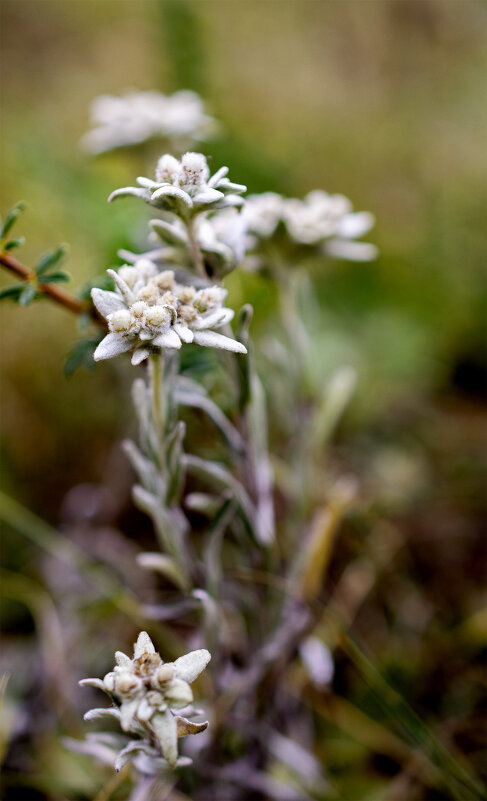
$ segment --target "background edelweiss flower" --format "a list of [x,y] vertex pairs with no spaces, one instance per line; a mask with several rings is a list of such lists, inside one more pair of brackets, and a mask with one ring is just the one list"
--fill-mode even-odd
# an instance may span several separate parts
[[132,364],[137,365],[147,358],[154,348],[180,349],[183,343],[191,343],[243,353],[248,352],[241,343],[214,330],[228,324],[234,316],[233,310],[223,306],[227,291],[221,287],[215,286],[197,290],[193,287],[176,283],[173,270],[158,272],[156,265],[147,259],[141,259],[132,266],[126,264],[118,272],[107,270],[115,283],[115,292],[94,288],[91,295],[97,310],[108,322],[109,332],[94,351],[94,361],[111,358],[121,353],[132,350]]
[[[315,190],[307,194],[303,200],[293,199],[286,199],[283,205],[283,219],[290,234],[295,241],[305,244],[317,244],[329,239],[334,238],[341,241],[355,239],[362,236],[372,228],[375,222],[374,216],[369,212],[353,212],[353,207],[349,199],[342,195],[331,195],[321,190]],[[334,255],[340,255],[339,247]]]
[[144,177],[137,178],[138,187],[124,187],[114,191],[108,198],[109,202],[119,197],[134,196],[139,197],[149,204],[163,210],[173,212],[184,219],[188,219],[204,211],[229,207],[239,207],[244,203],[240,195],[246,191],[246,185],[231,182],[227,177],[228,167],[221,167],[211,178],[206,158],[202,153],[186,152],[179,161],[168,153],[160,157],[155,172],[155,180]]
[[171,710],[187,707],[194,699],[190,685],[206,667],[212,657],[206,649],[193,651],[169,663],[164,663],[146,632],[141,632],[134,647],[134,654],[132,659],[120,651],[115,654],[116,666],[101,680],[97,678],[80,680],[81,686],[93,686],[106,692],[117,705],[111,709],[93,709],[85,714],[85,720],[91,720],[108,714],[119,718],[122,730],[137,733],[146,731],[157,741],[166,760],[173,768],[178,762],[177,737],[198,733],[207,727],[207,722],[196,724],[182,716],[174,715]]
[[259,238],[269,238],[274,232],[283,215],[284,199],[281,195],[273,192],[266,192],[264,193],[251,195],[247,197],[243,214],[246,221],[251,243],[257,242]]
[[370,260],[377,256],[377,248],[369,243],[354,241],[368,232],[374,226],[375,218],[370,212],[354,212],[350,200],[342,195],[331,195],[322,190],[313,190],[302,200],[295,198],[285,198],[275,193],[271,192],[248,196],[242,213],[248,231],[247,242],[247,250],[258,248],[259,241],[271,238],[281,220],[285,225],[288,233],[296,243],[308,245],[320,245],[323,252],[334,257],[355,260]]
[[136,145],[153,138],[196,140],[210,137],[217,127],[216,121],[205,113],[202,100],[195,92],[184,90],[170,95],[165,95],[155,91],[129,92],[122,96],[102,95],[94,100],[91,107],[91,118],[95,127],[82,138],[81,145],[84,150],[92,154],[98,154],[120,147]]

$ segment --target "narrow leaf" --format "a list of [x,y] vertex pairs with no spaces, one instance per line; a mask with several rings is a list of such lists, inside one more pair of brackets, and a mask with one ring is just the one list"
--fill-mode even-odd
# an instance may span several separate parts
[[16,221],[18,217],[25,208],[25,204],[23,202],[19,202],[13,207],[8,211],[6,216],[5,221],[1,230],[0,238],[5,238],[8,233]]
[[60,245],[60,246],[44,254],[37,263],[35,271],[38,278],[40,278],[53,266],[62,260],[66,253],[67,249],[67,245]]

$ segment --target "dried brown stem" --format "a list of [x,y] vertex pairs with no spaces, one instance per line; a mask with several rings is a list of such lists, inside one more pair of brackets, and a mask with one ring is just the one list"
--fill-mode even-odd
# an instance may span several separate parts
[[[46,295],[51,299],[76,314],[89,314],[95,322],[104,326],[104,322],[98,315],[95,309],[90,305],[80,300],[62,288],[54,284],[38,282],[37,287],[38,291]],[[20,262],[8,253],[0,252],[0,265],[14,274],[27,282],[31,282],[36,279],[36,275],[34,271]]]

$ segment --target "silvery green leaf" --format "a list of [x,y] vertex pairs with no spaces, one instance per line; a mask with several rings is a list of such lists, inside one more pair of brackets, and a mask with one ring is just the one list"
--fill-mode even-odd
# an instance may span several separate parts
[[310,425],[310,441],[312,450],[316,457],[319,458],[351,399],[357,384],[357,374],[355,369],[349,366],[342,366],[334,371],[326,385]]
[[247,186],[240,184],[231,182],[228,178],[224,177],[223,179],[218,182],[218,188],[221,192],[226,193],[233,193],[238,194],[247,192]]
[[123,731],[129,731],[134,721],[134,717],[136,713],[139,702],[139,699],[133,700],[127,700],[123,702],[120,708],[120,724]]
[[178,229],[175,225],[163,220],[155,219],[150,220],[149,224],[155,233],[165,242],[172,245],[181,245],[185,246],[188,244],[188,240],[184,230]]
[[131,363],[133,366],[137,366],[150,356],[151,351],[147,348],[137,348],[134,352],[132,356]]
[[87,737],[86,739],[81,741],[70,738],[64,738],[63,743],[67,748],[75,752],[87,755],[95,758],[104,764],[113,767],[116,756],[116,751],[114,748]]
[[136,412],[140,428],[140,440],[143,445],[149,448],[152,452],[156,452],[158,447],[157,438],[151,423],[150,410],[150,401],[146,385],[142,378],[137,378],[132,385],[132,399]]
[[134,298],[134,293],[127,284],[120,276],[115,270],[108,269],[106,274],[110,275],[122,296],[126,304],[129,305],[133,302]]
[[178,587],[184,592],[188,591],[188,583],[186,578],[182,573],[174,559],[164,554],[147,552],[136,555],[136,560],[139,565],[145,569],[153,570],[160,573]]
[[175,323],[173,327],[174,330],[182,342],[188,344],[192,343],[194,338],[193,331],[185,325],[181,323]]
[[174,664],[178,677],[191,684],[204,670],[211,658],[211,653],[204,648],[201,648],[196,651],[190,651],[189,654],[185,654],[175,661]]
[[196,320],[192,325],[194,330],[205,330],[220,327],[230,322],[233,318],[235,314],[233,309],[222,307],[224,308],[217,309]]
[[90,721],[98,719],[105,717],[111,717],[120,720],[120,710],[114,707],[110,707],[108,708],[95,708],[88,711],[84,714],[83,719],[86,721]]
[[170,511],[166,509],[157,497],[147,491],[142,487],[138,485],[133,487],[132,493],[134,501],[137,507],[151,517],[162,547],[167,551],[174,555],[179,549],[178,543],[180,539],[180,534],[176,523]]
[[124,653],[120,651],[115,651],[115,661],[117,666],[122,667],[130,667],[132,659]]
[[79,681],[78,684],[81,686],[90,686],[101,690],[107,692],[102,679],[96,678],[87,678]]
[[193,700],[193,694],[190,686],[185,680],[179,677],[175,677],[170,683],[165,691],[164,695],[165,699],[170,707],[181,708],[190,704]]
[[263,386],[250,359],[250,397],[247,412],[250,457],[252,461],[257,493],[256,526],[256,536],[260,543],[268,545],[275,540],[275,522],[273,492],[273,476],[268,451],[268,428],[266,406]]
[[190,454],[184,454],[182,458],[187,468],[191,471],[222,484],[232,490],[243,512],[252,531],[255,529],[255,507],[247,492],[241,483],[223,466],[215,462],[211,462]]
[[93,355],[93,360],[98,361],[108,359],[127,351],[131,349],[133,343],[128,338],[116,333],[108,333],[97,347]]
[[184,717],[180,716],[174,716],[177,724],[177,734],[178,738],[192,734],[196,734],[201,732],[208,728],[209,722],[205,721],[200,723],[196,723],[191,721]]
[[138,634],[137,641],[134,646],[134,658],[136,659],[146,653],[152,654],[156,653],[155,648],[147,632],[143,631]]
[[114,762],[114,769],[118,772],[138,753],[143,752],[150,756],[157,756],[157,752],[149,746],[147,742],[141,741],[132,741],[119,752]]
[[169,710],[164,711],[166,712],[156,714],[152,719],[151,724],[157,739],[160,745],[163,756],[167,761],[171,767],[175,767],[178,758],[177,741],[177,724],[175,718]]
[[204,388],[201,384],[185,375],[178,375],[176,384],[178,390],[194,393],[200,394],[206,396],[208,391]]
[[[140,774],[153,777],[158,774],[163,773],[167,773],[168,765],[167,761],[161,757],[150,757],[141,751],[136,756],[133,761],[134,766]],[[190,765],[192,764],[192,759],[186,756],[182,756],[177,759],[176,763],[172,766],[177,768]],[[143,801],[139,798],[131,798],[130,801]]]
[[163,200],[168,200],[175,199],[182,202],[189,210],[193,206],[193,202],[188,193],[178,187],[170,185],[164,185],[153,193],[151,197],[152,202]]
[[197,511],[209,517],[213,516],[220,506],[220,500],[217,496],[206,493],[195,492],[187,494],[184,500],[185,507],[190,510]]
[[166,460],[169,476],[169,482],[167,494],[167,503],[170,504],[179,500],[184,480],[184,468],[181,459],[183,442],[186,431],[186,427],[184,421],[179,421],[175,426],[171,434],[167,437],[165,442]]
[[200,346],[217,348],[231,351],[233,352],[246,354],[247,350],[242,343],[225,336],[214,331],[204,330],[206,331],[196,331],[194,335],[194,342]]
[[153,345],[164,348],[175,349],[181,349],[181,341],[175,330],[169,329],[161,333],[156,336],[152,341]]
[[230,422],[226,416],[217,405],[205,395],[192,391],[176,388],[176,399],[177,403],[194,408],[198,408],[205,412],[225,436],[231,446],[238,452],[243,452],[244,448],[244,442],[239,432]]
[[[208,633],[207,636],[214,636],[221,628],[221,620],[220,607],[213,597],[205,590],[201,589],[196,589],[191,593],[193,597],[198,599],[202,604],[205,622],[205,628]],[[221,638],[221,631],[219,635]]]
[[140,176],[136,178],[137,184],[142,187],[148,189],[152,191],[160,187],[160,183],[146,177]]
[[223,537],[227,528],[234,516],[237,504],[235,497],[228,491],[222,494],[224,499],[213,519],[204,553],[204,558],[206,581],[206,585],[210,594],[214,598],[219,598],[222,572],[221,549]]
[[122,447],[128,458],[139,479],[145,488],[152,492],[156,492],[158,488],[157,485],[157,476],[155,468],[152,462],[145,457],[137,447],[133,441],[127,439],[122,442]]
[[117,293],[97,288],[93,288],[91,291],[91,297],[96,308],[101,315],[105,318],[110,314],[126,307],[123,301]]
[[375,224],[375,218],[373,214],[366,211],[347,214],[340,219],[337,224],[336,231],[337,236],[349,239],[359,238],[369,231]]
[[133,187],[124,187],[116,190],[110,194],[108,198],[108,202],[111,202],[116,199],[122,197],[128,197],[132,196],[140,198],[147,202],[150,202],[151,196],[150,191],[146,190],[148,189]]
[[195,195],[193,199],[194,204],[198,206],[205,206],[222,200],[224,196],[223,193],[215,189],[208,187],[204,188]]
[[220,180],[226,176],[229,171],[229,167],[223,166],[208,180],[207,185],[212,188],[217,186]]

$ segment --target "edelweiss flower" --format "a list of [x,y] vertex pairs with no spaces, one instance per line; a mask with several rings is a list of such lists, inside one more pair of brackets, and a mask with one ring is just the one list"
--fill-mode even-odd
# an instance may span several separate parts
[[329,254],[354,259],[374,258],[376,251],[374,246],[364,243],[355,243],[356,248],[341,248],[339,243],[347,243],[364,235],[374,226],[375,218],[370,212],[354,212],[350,200],[342,195],[330,195],[320,189],[309,193],[303,200],[289,199],[284,202],[283,219],[290,234],[296,242],[311,245],[318,244],[328,240],[326,250]]
[[132,196],[139,197],[152,206],[174,213],[186,220],[203,211],[228,207],[239,207],[244,203],[240,195],[247,190],[244,185],[233,183],[227,178],[228,168],[223,166],[211,177],[205,156],[200,153],[186,152],[179,161],[169,154],[163,155],[158,162],[155,173],[155,181],[145,177],[137,178],[138,187],[125,187],[114,191],[108,198],[109,202],[119,197]]
[[283,215],[283,211],[285,200],[281,195],[273,192],[267,192],[259,194],[251,195],[247,197],[243,213],[250,236],[249,240],[250,244],[257,243],[259,238],[267,238],[271,237]]
[[121,97],[110,95],[103,95],[92,101],[91,116],[95,127],[82,138],[81,145],[88,153],[97,154],[120,147],[136,145],[156,137],[178,140],[183,139],[187,140],[206,138],[216,129],[215,120],[205,114],[203,104],[199,96],[191,91],[180,91],[169,96],[153,91],[127,93]]
[[193,287],[176,283],[173,270],[158,272],[154,263],[147,259],[139,259],[133,266],[125,265],[117,272],[108,270],[116,285],[115,292],[94,288],[91,294],[96,308],[108,322],[109,332],[95,350],[94,357],[95,361],[109,358],[133,349],[132,364],[137,365],[149,356],[154,348],[179,349],[183,343],[194,343],[202,346],[219,348],[246,354],[246,349],[241,343],[213,330],[230,322],[234,315],[234,311],[223,306],[227,291],[221,287],[215,286],[197,290]]
[[[141,632],[134,647],[133,659],[121,652],[115,653],[116,667],[102,679],[85,679],[79,682],[82,686],[90,685],[101,689],[109,695],[116,704],[115,713],[123,730],[137,732],[141,729],[149,733],[158,741],[163,755],[169,764],[174,767],[178,760],[177,737],[199,732],[207,727],[207,723],[195,724],[183,717],[174,715],[172,710],[188,706],[194,700],[190,685],[206,667],[211,658],[210,653],[204,649],[193,651],[169,663],[164,663],[146,632]],[[85,714],[85,719],[90,720],[101,716],[103,710],[94,709]]]
[[374,216],[368,212],[354,212],[350,201],[342,195],[331,195],[321,190],[312,191],[302,200],[294,198],[286,198],[271,192],[248,196],[242,213],[248,229],[247,249],[255,249],[261,240],[271,238],[281,220],[285,225],[288,233],[296,243],[320,247],[327,255],[354,260],[370,260],[377,256],[377,248],[369,243],[354,241],[369,231],[374,225]]

